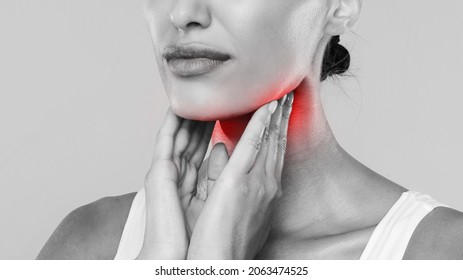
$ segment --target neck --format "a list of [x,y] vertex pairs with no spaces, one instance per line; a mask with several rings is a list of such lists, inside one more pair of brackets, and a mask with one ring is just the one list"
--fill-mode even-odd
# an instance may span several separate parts
[[[277,203],[277,209],[274,219],[274,231],[283,233],[290,232],[296,232],[319,221],[328,222],[325,218],[342,215],[341,209],[333,209],[329,197],[333,197],[333,192],[342,182],[334,178],[338,172],[347,155],[339,146],[327,122],[320,99],[319,83],[312,83],[306,78],[294,91],[293,107],[288,127],[287,143],[284,166],[282,174],[282,185],[283,195]],[[253,113],[231,119],[217,121],[212,137],[212,144],[222,142],[226,145],[228,152],[232,153]],[[314,213],[308,216],[307,213]]]
[[[314,84],[305,79],[294,91],[294,96],[293,107],[288,127],[287,143],[285,159],[285,163],[298,163],[307,162],[307,155],[315,153],[323,146],[330,146],[335,144],[335,139],[327,123],[322,107],[319,90],[319,83]],[[230,119],[222,120],[217,121],[211,138],[212,146],[220,142],[224,143],[230,156],[232,154],[238,142],[254,112],[251,113]]]

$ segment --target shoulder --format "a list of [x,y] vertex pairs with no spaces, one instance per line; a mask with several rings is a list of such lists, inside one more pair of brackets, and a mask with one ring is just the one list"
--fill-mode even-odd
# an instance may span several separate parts
[[77,208],[69,213],[61,222],[52,234],[38,255],[36,259],[113,259],[116,253],[117,249],[128,214],[136,192],[132,192],[124,195],[108,197],[104,197],[93,202]]
[[463,259],[463,213],[457,210],[447,207],[437,207],[424,217],[415,230],[410,240],[404,255],[404,259]]

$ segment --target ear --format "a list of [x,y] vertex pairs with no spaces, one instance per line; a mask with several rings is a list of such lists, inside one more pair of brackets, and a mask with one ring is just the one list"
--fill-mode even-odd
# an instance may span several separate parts
[[341,35],[349,31],[354,27],[357,22],[360,15],[361,8],[362,4],[362,0],[332,0],[329,8],[327,16],[324,30],[326,35],[332,36]]

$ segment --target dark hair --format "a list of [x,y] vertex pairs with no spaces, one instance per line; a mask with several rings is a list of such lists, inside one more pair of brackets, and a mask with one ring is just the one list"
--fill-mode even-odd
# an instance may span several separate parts
[[322,81],[326,79],[327,77],[338,74],[342,74],[347,71],[350,65],[350,55],[347,49],[343,46],[339,44],[340,36],[333,36],[328,43],[324,53],[320,80]]

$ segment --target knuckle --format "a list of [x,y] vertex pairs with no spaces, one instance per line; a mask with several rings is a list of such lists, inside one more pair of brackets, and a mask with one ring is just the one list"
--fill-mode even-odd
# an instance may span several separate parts
[[256,176],[252,182],[253,188],[255,192],[256,192],[258,196],[265,196],[267,193],[266,185],[265,180],[262,176]]
[[246,179],[245,183],[248,190],[248,191],[258,195],[259,196],[260,196],[266,193],[265,187],[265,176],[263,171],[259,170],[255,169],[257,170],[253,170],[249,177]]
[[278,189],[279,191],[278,185],[275,179],[269,179],[267,182],[267,190],[269,194],[271,197],[275,197],[277,195]]
[[278,125],[276,124],[271,124],[269,128],[270,132],[275,135],[278,135],[280,131],[280,129]]
[[[196,169],[196,165],[194,164],[195,163],[188,160],[186,160],[186,165],[190,170],[194,170]],[[196,172],[191,173],[196,177],[198,176],[198,173]]]
[[181,157],[185,158],[188,163],[189,163],[189,162],[191,158],[191,152],[189,151],[184,151],[181,155]]
[[251,147],[256,150],[258,151],[260,149],[262,142],[261,144],[261,139],[252,138],[248,140]]
[[261,197],[265,197],[268,196],[269,192],[268,187],[267,189],[268,184],[264,174],[263,172],[258,174],[257,174],[252,181],[253,188],[257,194],[257,195]]
[[242,183],[238,185],[238,189],[241,195],[246,196],[248,196],[252,188],[252,186],[250,184]]
[[172,159],[173,164],[174,162],[175,167],[180,168],[178,167],[182,166],[182,158],[181,158],[177,156],[173,156]]
[[270,127],[266,126],[264,132],[263,138],[264,142],[268,142],[269,138],[269,128]]
[[266,196],[268,192],[265,186],[261,184],[259,184],[256,189],[257,189],[257,192],[258,196]]

